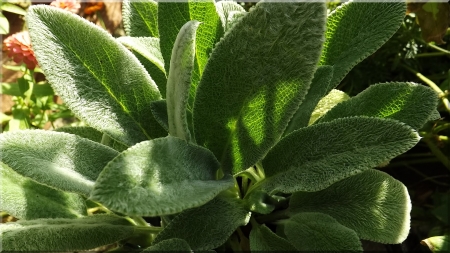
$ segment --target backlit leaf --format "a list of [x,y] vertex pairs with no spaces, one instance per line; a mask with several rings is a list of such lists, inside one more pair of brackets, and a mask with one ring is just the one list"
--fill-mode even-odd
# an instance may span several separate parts
[[135,37],[159,37],[158,26],[158,3],[152,0],[140,1],[128,0],[124,0],[122,6],[122,12],[124,27],[126,32],[128,36]]

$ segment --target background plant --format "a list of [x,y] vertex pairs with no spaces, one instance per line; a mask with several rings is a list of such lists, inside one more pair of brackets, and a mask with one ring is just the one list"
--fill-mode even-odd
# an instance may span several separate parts
[[[4,169],[14,175],[9,166],[30,180],[17,182],[18,188],[39,188],[33,182],[59,189],[59,197],[70,201],[53,201],[62,210],[69,209],[71,214],[56,214],[59,220],[34,219],[47,217],[45,212],[20,212],[20,205],[28,200],[18,195],[8,208],[24,221],[3,226],[6,245],[12,248],[13,242],[25,248],[34,247],[18,239],[21,233],[37,238],[41,229],[49,229],[71,239],[59,245],[60,249],[86,249],[122,240],[119,246],[123,249],[129,245],[151,246],[148,250],[175,249],[193,249],[312,250],[361,249],[360,238],[390,243],[401,242],[408,232],[409,199],[403,184],[372,168],[411,148],[419,140],[416,130],[429,120],[435,120],[436,95],[422,86],[405,83],[379,84],[351,99],[335,91],[320,100],[334,88],[355,64],[378,48],[393,34],[403,18],[404,4],[376,4],[368,6],[358,3],[345,5],[328,18],[328,30],[319,68],[314,72],[320,53],[324,22],[324,4],[307,4],[277,5],[262,3],[247,15],[233,3],[193,3],[129,3],[125,7],[127,32],[151,34],[153,38],[125,38],[118,40],[133,50],[142,65],[110,37],[66,13],[44,8],[34,8],[30,20],[32,33],[53,35],[36,41],[37,52],[51,83],[72,109],[94,128],[70,128],[60,129],[98,141],[93,142],[75,135],[51,132],[26,132],[3,135]],[[383,36],[356,50],[353,32],[360,32],[359,26],[350,31],[346,22],[354,22],[365,6],[388,15],[372,26],[383,31]],[[104,43],[94,45],[91,52],[82,48],[94,38],[71,39],[76,35],[52,26],[53,19],[72,25],[79,31],[88,30]],[[74,219],[85,215],[79,195],[96,201],[91,212],[101,210],[124,217],[97,215]],[[299,29],[298,24],[288,23],[282,14],[293,17],[313,17],[302,26],[316,24],[315,29]],[[343,203],[374,207],[365,209],[391,213],[389,218],[360,210],[351,213]],[[357,189],[364,193],[357,199],[350,194],[329,195],[334,192],[355,190],[357,182],[373,182]],[[54,68],[54,62],[62,60],[75,67],[62,74]],[[30,156],[12,163],[28,144],[36,145]],[[37,162],[51,170],[51,175],[40,169],[29,171],[28,164]],[[335,243],[319,239],[331,232],[343,236]],[[157,22],[141,22],[144,26],[131,26],[143,17],[158,17]],[[44,236],[35,247],[46,248],[52,239]],[[390,97],[374,106],[372,101],[387,93]],[[160,216],[158,220],[148,223],[139,216]],[[166,101],[162,100],[156,87],[166,91]],[[280,24],[281,30],[265,26],[273,22]],[[98,240],[86,240],[94,232],[100,235]],[[378,225],[384,226],[383,234],[372,230]],[[290,43],[301,47],[289,52]],[[427,103],[419,105],[413,102],[419,98]],[[180,16],[168,15],[178,8]],[[310,120],[311,112],[318,118],[314,123]],[[281,34],[295,35],[291,41]],[[361,225],[359,216],[370,222]],[[53,46],[39,46],[40,40]],[[142,66],[156,79],[154,83]],[[224,30],[226,35],[215,47]],[[145,16],[136,9],[147,9]],[[60,195],[65,192],[79,193],[72,195]],[[26,231],[16,226],[30,226]],[[310,230],[316,232],[315,236],[308,236]],[[368,27],[361,19],[357,24]],[[305,102],[296,110],[303,97]],[[80,96],[72,96],[75,89]],[[305,224],[315,229],[304,229]],[[261,73],[274,73],[261,77]],[[210,60],[209,53],[214,46]]]

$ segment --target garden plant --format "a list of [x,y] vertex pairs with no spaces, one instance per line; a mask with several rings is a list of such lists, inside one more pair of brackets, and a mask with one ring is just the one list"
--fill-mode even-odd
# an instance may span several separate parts
[[410,226],[411,201],[403,183],[376,169],[415,146],[420,139],[418,131],[425,123],[439,118],[437,92],[422,85],[406,82],[378,83],[353,97],[335,89],[353,67],[381,47],[400,27],[406,12],[406,4],[402,2],[347,2],[327,15],[325,2],[260,2],[248,12],[234,2],[195,1],[174,3],[124,1],[123,14],[127,36],[116,39],[100,28],[67,11],[47,6],[31,6],[26,17],[35,55],[48,81],[74,114],[90,127],[63,127],[55,131],[33,130],[9,132],[0,135],[2,190],[2,209],[20,220],[0,225],[3,250],[52,251],[89,250],[102,247],[107,250],[159,251],[163,250],[190,251],[208,250],[223,251],[362,251],[361,239],[388,244],[397,244],[406,239]]

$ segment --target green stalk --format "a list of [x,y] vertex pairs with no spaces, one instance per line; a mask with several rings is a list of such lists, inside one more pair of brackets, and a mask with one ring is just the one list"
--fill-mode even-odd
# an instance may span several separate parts
[[440,149],[433,143],[431,139],[427,138],[423,138],[424,141],[428,146],[432,152],[441,162],[449,171],[450,169],[450,161],[448,157],[449,156],[444,155]]

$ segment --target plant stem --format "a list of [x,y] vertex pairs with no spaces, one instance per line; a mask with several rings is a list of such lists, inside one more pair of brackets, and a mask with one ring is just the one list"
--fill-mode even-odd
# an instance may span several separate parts
[[160,227],[141,226],[137,226],[135,227],[137,231],[142,232],[154,234],[161,232],[164,229]]
[[142,217],[138,216],[130,216],[136,224],[140,226],[144,226],[145,228],[145,226],[149,227],[150,226]]
[[415,70],[404,64],[400,64],[402,67],[414,74],[425,83],[430,87],[436,92],[437,92],[443,103],[447,111],[450,112],[450,102],[446,96],[446,94],[432,81],[420,73]]
[[280,220],[289,218],[288,211],[289,210],[285,209],[283,210],[277,211],[269,214],[256,217],[255,218],[256,221],[261,224],[266,223],[274,222]]
[[448,54],[444,52],[434,52],[430,53],[423,53],[415,55],[416,58],[424,57],[428,57],[443,56],[447,56]]
[[432,130],[434,132],[432,133],[437,133],[443,130],[450,128],[450,123],[447,123],[440,125],[436,127]]
[[446,168],[450,170],[450,161],[448,157],[442,153],[442,151],[433,143],[431,139],[427,138],[423,138],[424,141],[428,146],[432,152],[441,162]]

